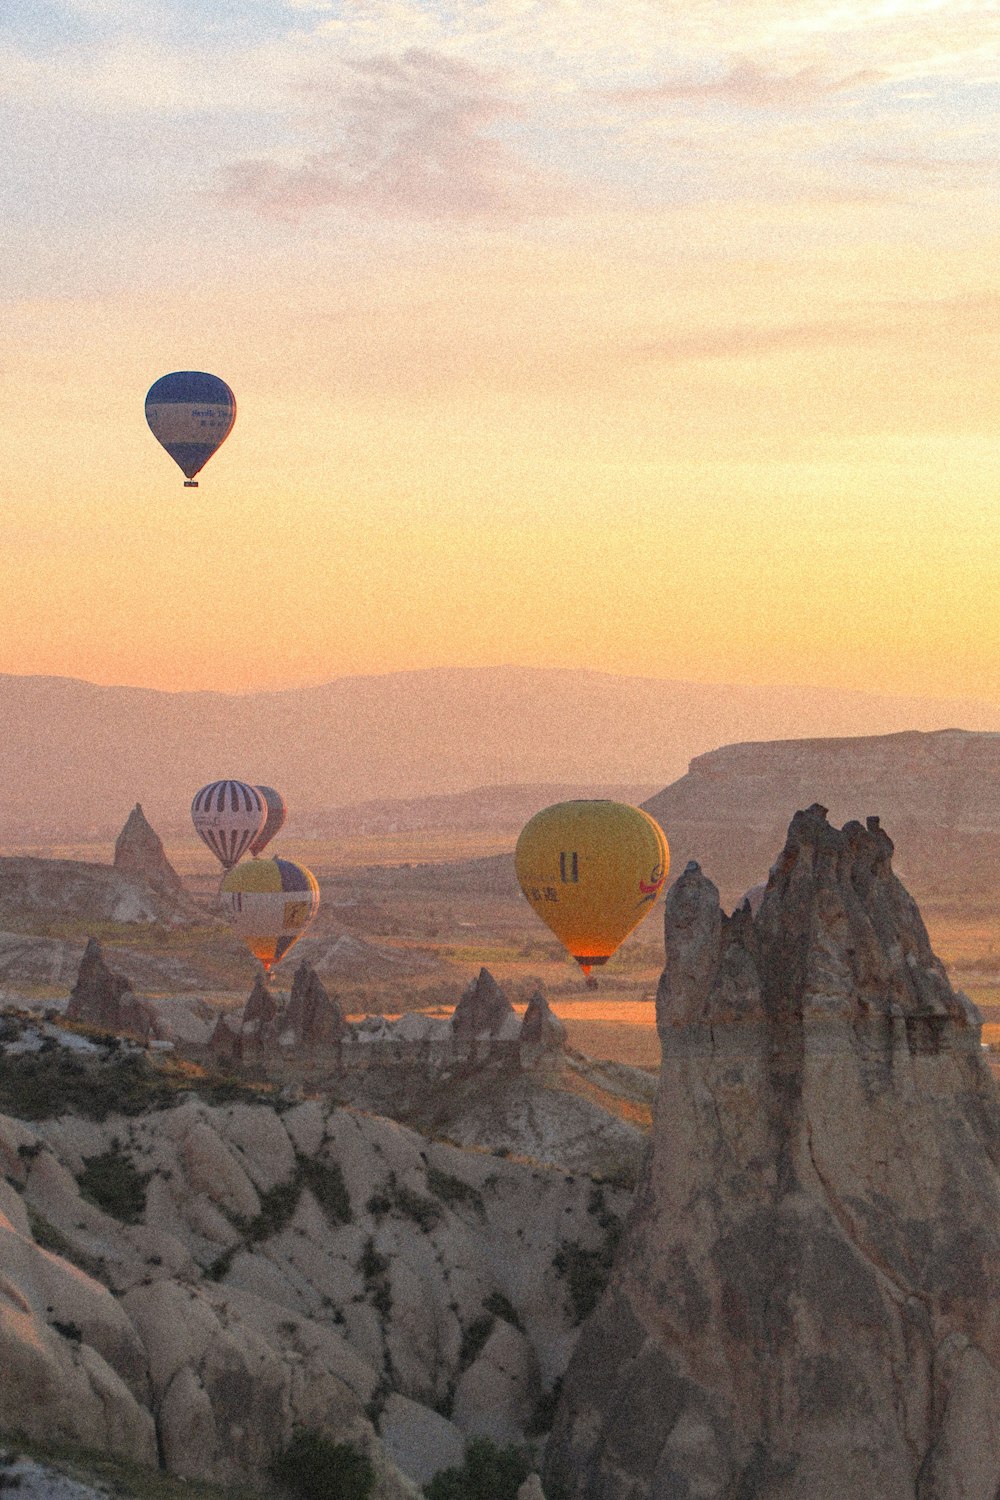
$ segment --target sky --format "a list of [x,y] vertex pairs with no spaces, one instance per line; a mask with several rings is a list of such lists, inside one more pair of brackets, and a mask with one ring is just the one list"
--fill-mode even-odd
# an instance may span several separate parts
[[[256,689],[410,668],[514,662],[716,682],[809,683],[892,693],[1000,700],[1000,370],[999,11],[991,0],[140,0],[6,0],[0,15],[0,241],[3,570],[0,670],[169,688]],[[192,491],[146,429],[142,398],[156,377],[175,369],[209,369],[234,387],[237,426]]]

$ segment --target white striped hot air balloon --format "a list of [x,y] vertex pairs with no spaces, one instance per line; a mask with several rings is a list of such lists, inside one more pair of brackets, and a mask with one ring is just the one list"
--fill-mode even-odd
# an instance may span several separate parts
[[197,792],[192,803],[192,819],[197,833],[227,871],[234,867],[260,831],[266,819],[267,809],[264,799],[254,785],[228,778],[208,784]]

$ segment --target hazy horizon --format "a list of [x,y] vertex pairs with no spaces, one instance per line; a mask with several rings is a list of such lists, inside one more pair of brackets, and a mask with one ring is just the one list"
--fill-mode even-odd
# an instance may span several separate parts
[[456,794],[493,787],[536,785],[665,787],[685,773],[691,758],[726,744],[792,739],[866,736],[953,728],[1000,732],[1000,707],[961,700],[907,699],[826,689],[688,683],[579,670],[508,667],[436,669],[334,679],[319,686],[241,695],[101,685],[64,677],[0,675],[0,831],[7,842],[13,830],[70,832],[119,827],[136,800],[162,828],[186,827],[191,797],[204,782],[231,775],[280,788],[289,805],[289,829],[302,831],[322,813],[370,801]]

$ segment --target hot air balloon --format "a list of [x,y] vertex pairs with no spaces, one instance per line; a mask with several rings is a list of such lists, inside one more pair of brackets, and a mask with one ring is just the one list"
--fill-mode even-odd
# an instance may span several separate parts
[[289,860],[274,857],[262,860],[254,859],[232,869],[222,878],[221,897],[228,917],[236,933],[269,973],[273,965],[280,961],[311,923],[319,906],[319,885],[314,875],[306,868]]
[[665,835],[655,820],[639,808],[608,800],[580,800],[556,804],[535,815],[524,828],[516,845],[515,861],[517,877],[525,897],[589,977],[591,966],[603,965],[652,908],[669,869],[669,850]]
[[206,372],[181,371],[162,376],[150,387],[145,400],[145,415],[151,431],[185,475],[185,487],[199,487],[195,477],[226,439],[235,422],[236,404],[233,392],[223,380]]
[[249,846],[251,854],[256,858],[283,826],[286,818],[286,806],[280,793],[268,786],[258,785],[257,789],[264,801],[266,808],[266,821]]
[[200,789],[193,799],[191,811],[195,830],[227,871],[237,864],[265,823],[267,809],[263,797],[256,787],[248,783],[232,779],[215,781]]

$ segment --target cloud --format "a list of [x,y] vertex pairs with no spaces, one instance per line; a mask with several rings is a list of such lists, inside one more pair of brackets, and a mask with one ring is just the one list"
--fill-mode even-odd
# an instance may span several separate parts
[[471,64],[413,47],[399,57],[381,56],[354,59],[341,65],[335,87],[326,92],[336,97],[336,111],[327,124],[333,143],[293,164],[257,159],[233,163],[223,172],[223,194],[231,201],[245,203],[276,217],[296,219],[309,211],[334,206],[376,216],[421,219],[510,220],[565,208],[568,195],[554,180],[519,157],[510,145],[492,133],[517,121],[518,111],[489,78]]
[[811,105],[826,96],[875,85],[884,81],[889,75],[878,70],[860,69],[841,76],[832,76],[818,65],[803,66],[791,71],[770,70],[749,59],[739,59],[721,76],[700,81],[684,80],[665,81],[655,85],[613,91],[612,97],[623,103],[690,101],[719,102],[739,108],[764,109],[787,109]]
[[817,320],[767,328],[744,326],[727,327],[668,337],[642,344],[633,352],[639,357],[677,363],[698,360],[747,358],[836,346],[859,346],[882,342],[888,337],[897,337],[903,330],[885,323],[871,324]]

